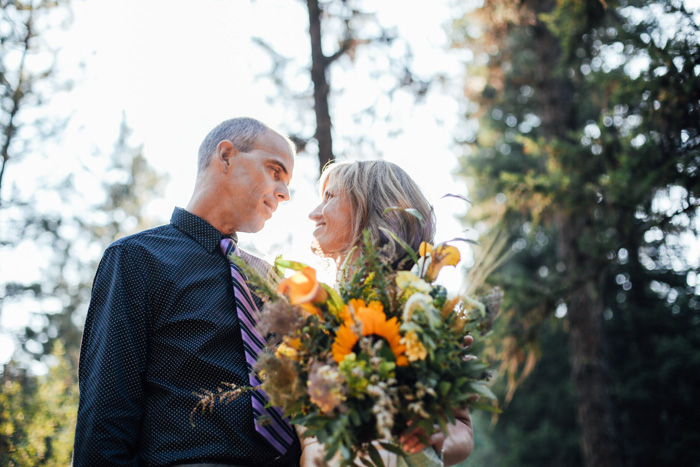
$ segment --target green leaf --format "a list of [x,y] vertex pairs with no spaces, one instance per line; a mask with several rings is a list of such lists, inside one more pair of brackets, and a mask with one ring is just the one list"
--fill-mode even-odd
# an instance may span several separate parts
[[475,393],[488,398],[491,399],[496,400],[497,398],[493,392],[486,386],[478,382],[476,382],[472,384],[472,389]]
[[387,450],[388,451],[393,453],[401,457],[404,457],[405,455],[404,451],[397,445],[392,443],[384,442],[379,442],[380,446]]
[[443,381],[439,383],[438,388],[438,393],[443,396],[446,396],[449,392],[452,386],[450,382],[446,381]]
[[[325,447],[326,447],[325,451],[326,453],[324,457],[324,461],[328,462],[334,457],[337,452],[339,448],[339,443],[340,442],[336,441],[332,443],[325,443]],[[320,442],[320,437],[319,440]]]
[[328,293],[331,299],[331,303],[335,311],[339,312],[343,309],[344,305],[342,299],[335,289],[324,283],[320,283],[321,287]]
[[489,368],[489,366],[481,362],[475,361],[470,361],[470,363],[469,367],[470,371],[481,373]]
[[280,268],[287,269],[291,269],[296,271],[300,271],[309,266],[303,263],[294,261],[286,260],[282,258],[276,258],[275,261],[275,265]]
[[493,413],[499,414],[503,412],[502,411],[501,409],[492,405],[484,403],[485,402],[475,401],[470,404],[472,409],[477,409],[487,411]]
[[371,443],[370,443],[368,448],[370,457],[373,463],[378,467],[385,467],[384,463],[381,457],[381,456],[375,446]]
[[455,383],[456,386],[460,387],[464,385],[469,383],[469,378],[463,377],[459,378],[458,378]]
[[444,195],[439,199],[442,199],[450,197],[457,198],[467,202],[467,203],[472,204],[472,202],[467,198],[463,196],[455,194],[449,193]]
[[353,425],[358,426],[358,427],[362,425],[362,421],[360,417],[356,411],[350,411],[349,414],[350,419],[353,424]]
[[425,222],[423,215],[419,211],[414,208],[404,208],[392,206],[393,207],[386,208],[383,212],[383,214],[393,211],[398,211],[405,212],[417,218],[422,226]]
[[455,238],[443,242],[441,242],[446,244],[452,242],[459,241],[468,243],[473,244],[478,246],[481,244],[475,240],[466,238],[459,237],[455,237]]
[[385,228],[379,228],[388,235],[401,246],[403,247],[406,252],[410,255],[414,262],[418,263],[418,256],[411,246],[410,246],[396,235],[395,233]]

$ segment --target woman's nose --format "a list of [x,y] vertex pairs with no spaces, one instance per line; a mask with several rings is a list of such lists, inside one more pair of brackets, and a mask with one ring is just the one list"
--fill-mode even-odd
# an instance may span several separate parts
[[322,212],[322,203],[315,208],[315,209],[310,212],[308,217],[312,220],[316,221],[317,220],[321,218]]

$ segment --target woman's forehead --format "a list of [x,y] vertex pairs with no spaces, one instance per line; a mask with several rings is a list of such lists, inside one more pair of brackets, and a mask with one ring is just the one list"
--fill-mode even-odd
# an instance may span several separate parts
[[340,188],[342,188],[342,184],[340,182],[340,177],[337,176],[336,171],[332,171],[325,180],[323,190],[326,191],[336,191]]

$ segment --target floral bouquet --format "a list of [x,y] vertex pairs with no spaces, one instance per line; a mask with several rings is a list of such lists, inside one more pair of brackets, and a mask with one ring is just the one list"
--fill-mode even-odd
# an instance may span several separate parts
[[[255,368],[272,405],[281,407],[294,424],[305,427],[304,436],[314,436],[325,445],[326,461],[339,455],[342,465],[353,465],[360,458],[365,465],[383,465],[377,446],[405,457],[397,438],[408,429],[422,429],[426,437],[455,420],[454,410],[465,408],[474,395],[496,399],[485,384],[489,375],[485,364],[466,355],[476,353],[482,344],[479,336],[487,332],[499,305],[464,295],[449,297],[446,288],[434,283],[442,267],[458,265],[461,256],[456,248],[446,244],[432,246],[423,242],[418,253],[399,241],[415,263],[411,271],[394,269],[379,249],[372,246],[367,238],[358,260],[341,268],[346,280],[340,281],[338,291],[316,280],[316,271],[305,264],[278,259],[276,267],[296,271],[292,276],[280,282],[275,289],[270,283],[249,271],[250,279],[258,294],[267,298],[260,320],[261,334],[269,336],[266,351],[260,354]],[[476,337],[476,342],[468,351],[462,344],[467,333]],[[227,400],[231,392],[240,393],[240,387],[218,393],[220,400]],[[476,402],[477,408],[494,409],[490,404]],[[503,294],[496,293],[497,303]]]

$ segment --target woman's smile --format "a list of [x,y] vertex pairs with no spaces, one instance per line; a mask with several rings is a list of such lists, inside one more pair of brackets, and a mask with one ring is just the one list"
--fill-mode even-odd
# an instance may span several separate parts
[[313,235],[324,254],[334,256],[341,254],[351,246],[352,238],[352,210],[347,195],[336,188],[333,180],[329,180],[324,193],[322,202],[309,214],[309,218],[315,222],[315,228]]

